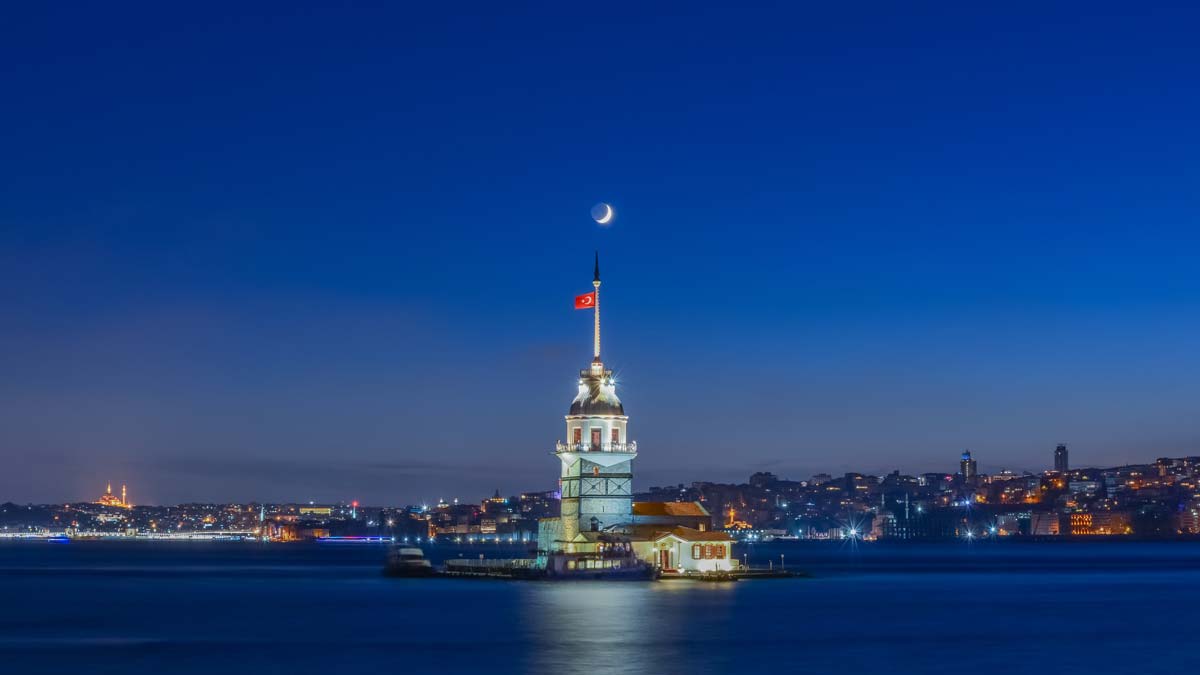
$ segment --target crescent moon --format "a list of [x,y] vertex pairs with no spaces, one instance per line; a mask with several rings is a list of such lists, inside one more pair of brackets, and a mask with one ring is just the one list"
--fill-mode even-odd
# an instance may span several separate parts
[[607,210],[606,215],[596,221],[599,224],[608,224],[611,220],[614,214],[614,212],[611,205],[605,204],[606,210]]

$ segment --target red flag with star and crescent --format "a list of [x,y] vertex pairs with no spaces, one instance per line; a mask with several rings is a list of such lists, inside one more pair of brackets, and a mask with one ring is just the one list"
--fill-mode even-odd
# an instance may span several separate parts
[[595,305],[596,295],[595,291],[576,296],[575,299],[575,309],[592,309]]

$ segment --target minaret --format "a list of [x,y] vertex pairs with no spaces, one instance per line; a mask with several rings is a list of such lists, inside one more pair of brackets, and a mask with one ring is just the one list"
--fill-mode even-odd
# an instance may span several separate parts
[[599,289],[601,284],[598,257],[598,250],[595,253],[594,278],[593,284],[594,288],[594,363],[600,363],[600,308]]
[[636,443],[627,439],[627,417],[616,394],[612,371],[605,369],[600,353],[599,289],[601,284],[597,252],[595,260],[593,286],[595,290],[593,358],[589,368],[580,371],[577,394],[565,418],[567,441],[557,445],[556,454],[561,462],[561,539],[558,547],[573,553],[579,549],[577,539],[581,533],[618,529],[632,523],[632,462],[637,454]]
[[123,483],[121,491],[121,505],[126,507],[128,506],[127,497],[127,492],[126,487]]

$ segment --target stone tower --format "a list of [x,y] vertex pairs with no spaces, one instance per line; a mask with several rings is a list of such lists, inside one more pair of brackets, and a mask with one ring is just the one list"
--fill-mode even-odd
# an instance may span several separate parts
[[566,416],[566,442],[557,443],[556,454],[561,463],[561,542],[572,542],[582,532],[599,532],[630,524],[632,520],[632,463],[637,454],[636,443],[627,438],[627,417],[616,393],[612,371],[605,368],[600,356],[600,314],[599,291],[601,284],[597,253],[593,283],[594,341],[593,360],[588,368],[580,371],[577,394]]

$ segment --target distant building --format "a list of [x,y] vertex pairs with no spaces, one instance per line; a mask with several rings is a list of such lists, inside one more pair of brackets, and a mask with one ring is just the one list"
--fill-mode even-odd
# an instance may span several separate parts
[[101,495],[95,503],[99,505],[124,508],[131,508],[132,505],[128,504],[126,486],[122,485],[121,498],[113,494],[111,482],[109,483],[105,493]]
[[1156,463],[1158,472],[1161,477],[1174,476],[1178,477],[1183,476],[1194,476],[1200,469],[1200,457],[1192,456],[1187,457],[1175,458],[1159,458]]
[[1060,514],[1056,512],[1035,511],[1030,514],[1029,534],[1036,536],[1058,536],[1061,532],[1061,521]]
[[1066,444],[1058,444],[1055,450],[1054,457],[1054,470],[1061,473],[1069,472],[1068,451]]
[[876,536],[885,539],[901,539],[905,540],[922,539],[944,539],[956,537],[961,521],[961,516],[957,511],[949,509],[928,510],[917,508],[907,510],[901,509],[895,512],[886,512],[880,515],[877,523],[873,523],[873,530],[877,525]]
[[1200,501],[1194,501],[1185,505],[1179,516],[1179,531],[1184,534],[1200,534]]
[[927,487],[937,491],[943,491],[950,488],[953,482],[953,476],[943,473],[923,473],[918,478],[918,484],[923,487]]
[[1083,479],[1079,480],[1071,480],[1068,484],[1068,491],[1073,495],[1080,495],[1095,496],[1100,493],[1103,483],[1097,480]]
[[773,487],[778,481],[777,476],[770,472],[756,472],[750,476],[749,483],[752,487],[760,489],[767,489]]
[[[1006,513],[997,515],[993,525],[996,536],[1007,536],[1021,534],[1027,531],[1028,514],[1016,513]],[[1026,521],[1025,527],[1022,524],[1022,520]]]
[[1070,514],[1070,534],[1078,536],[1106,535],[1124,535],[1132,532],[1129,515],[1122,512],[1101,511],[1095,512],[1074,513]]
[[960,472],[965,483],[969,484],[973,484],[977,477],[977,463],[972,457],[970,450],[966,450],[961,454],[960,467]]

